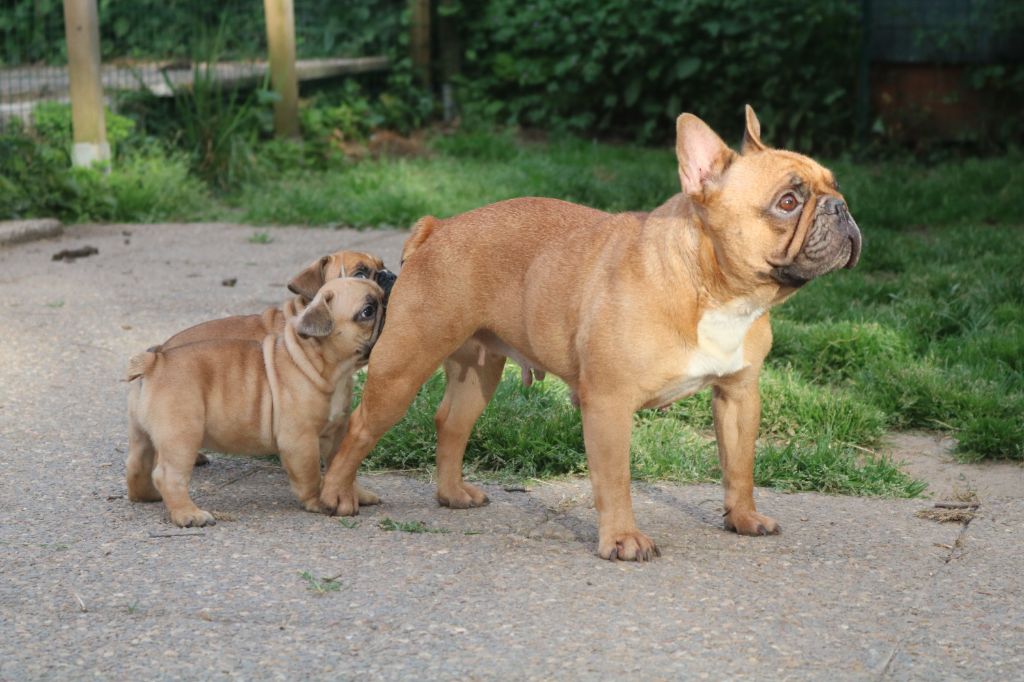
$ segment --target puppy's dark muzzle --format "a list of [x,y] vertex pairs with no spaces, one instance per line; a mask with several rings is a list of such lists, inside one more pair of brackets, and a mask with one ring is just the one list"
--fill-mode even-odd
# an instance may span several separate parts
[[397,275],[386,269],[382,269],[375,274],[374,281],[383,289],[385,297],[384,300],[386,306],[392,288],[397,278]]

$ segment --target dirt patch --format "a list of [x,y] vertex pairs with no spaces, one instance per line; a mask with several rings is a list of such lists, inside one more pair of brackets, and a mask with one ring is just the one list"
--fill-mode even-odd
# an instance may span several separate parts
[[945,435],[923,432],[892,433],[884,439],[883,451],[902,464],[901,468],[913,477],[926,481],[930,485],[924,495],[937,499],[957,499],[957,494],[970,490],[975,492],[982,501],[1000,498],[1024,498],[1024,464],[1011,462],[958,463],[952,454],[956,444],[955,440]]

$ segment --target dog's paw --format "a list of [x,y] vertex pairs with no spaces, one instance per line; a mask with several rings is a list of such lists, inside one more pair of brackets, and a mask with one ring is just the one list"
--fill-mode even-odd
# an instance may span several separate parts
[[320,495],[321,512],[331,516],[354,516],[359,514],[359,499],[354,487],[330,487],[326,485]]
[[464,482],[450,489],[443,489],[439,487],[437,493],[437,500],[443,506],[455,509],[464,509],[483,506],[489,504],[489,499],[482,489]]
[[216,525],[216,521],[211,513],[205,511],[197,508],[181,510],[170,512],[171,520],[174,524],[180,527],[199,527]]
[[761,536],[779,534],[782,530],[780,525],[772,518],[750,510],[744,511],[729,511],[724,517],[724,526],[726,530],[730,530],[742,535]]
[[302,501],[302,506],[306,511],[314,513],[320,513],[322,509],[319,498],[314,497],[306,500]]
[[602,558],[610,560],[639,561],[650,561],[662,554],[654,542],[641,532],[635,530],[626,532],[602,534],[599,541],[598,553]]
[[379,496],[372,492],[356,484],[356,490],[359,506],[371,506],[380,504],[381,500]]

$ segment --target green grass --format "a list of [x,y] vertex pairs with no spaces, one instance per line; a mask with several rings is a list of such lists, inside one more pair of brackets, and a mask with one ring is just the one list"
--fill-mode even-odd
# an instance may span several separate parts
[[398,521],[385,517],[378,523],[378,527],[382,530],[387,531],[396,531],[416,534],[429,533],[447,534],[452,531],[444,528],[432,528],[425,523],[420,521]]
[[524,147],[507,135],[469,134],[435,139],[429,155],[423,158],[370,160],[326,170],[297,169],[263,182],[249,184],[227,200],[241,211],[240,218],[247,223],[340,224],[359,227],[385,225],[408,226],[425,214],[448,216],[499,200],[526,195],[552,196],[617,211],[656,206],[677,189],[678,182],[674,163],[665,151],[594,144],[574,139]]
[[322,577],[318,578],[309,571],[304,571],[299,574],[300,578],[306,582],[307,590],[318,595],[322,595],[327,593],[340,591],[342,583],[338,580],[338,576],[332,577]]

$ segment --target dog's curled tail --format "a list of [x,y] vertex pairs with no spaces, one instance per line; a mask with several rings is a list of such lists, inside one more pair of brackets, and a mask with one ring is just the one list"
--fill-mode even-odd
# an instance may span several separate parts
[[412,227],[412,232],[405,242],[401,257],[401,264],[404,264],[421,244],[428,239],[433,232],[442,222],[438,219],[429,215],[419,219]]
[[147,351],[134,356],[129,360],[126,373],[126,381],[130,382],[142,376],[151,369],[156,360],[157,356],[155,352]]

